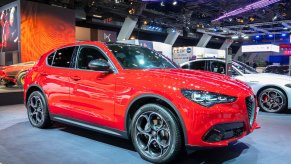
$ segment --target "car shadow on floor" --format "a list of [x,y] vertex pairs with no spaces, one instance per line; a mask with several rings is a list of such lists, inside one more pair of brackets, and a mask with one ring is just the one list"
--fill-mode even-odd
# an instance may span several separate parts
[[[227,147],[217,148],[197,150],[188,152],[187,154],[184,153],[183,155],[179,156],[180,157],[171,163],[187,164],[204,163],[222,163],[226,161],[228,161],[240,156],[243,151],[249,149],[248,145],[242,142],[236,142],[232,143]],[[59,123],[55,123],[53,127],[52,126],[53,129],[57,128],[61,130],[62,131],[93,140],[111,145],[132,151],[136,151],[135,150],[130,140],[128,140],[101,133],[96,132],[76,127]]]

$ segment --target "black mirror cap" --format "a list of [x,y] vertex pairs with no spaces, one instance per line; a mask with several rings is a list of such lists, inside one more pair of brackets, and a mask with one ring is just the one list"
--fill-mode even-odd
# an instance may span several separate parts
[[102,59],[96,59],[92,60],[89,62],[88,67],[92,70],[97,71],[101,71],[110,73],[113,72],[110,66],[106,60]]

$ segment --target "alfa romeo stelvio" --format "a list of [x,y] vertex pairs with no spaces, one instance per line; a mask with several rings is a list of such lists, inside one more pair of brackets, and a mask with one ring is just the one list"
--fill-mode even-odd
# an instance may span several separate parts
[[25,78],[24,91],[24,100],[31,125],[38,128],[45,128],[49,126],[55,121],[73,125],[125,138],[131,139],[135,148],[142,158],[153,163],[163,163],[171,161],[184,149],[190,147],[222,147],[251,133],[256,127],[257,104],[255,96],[252,90],[247,84],[223,75],[204,71],[184,70],[179,68],[167,58],[149,49],[134,45],[94,42],[79,42],[54,49],[43,55],[35,65],[30,69]]

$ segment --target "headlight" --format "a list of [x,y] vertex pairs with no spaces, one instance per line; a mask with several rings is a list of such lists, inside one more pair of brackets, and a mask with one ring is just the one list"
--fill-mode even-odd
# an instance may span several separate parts
[[223,103],[230,103],[236,101],[237,98],[232,96],[229,96],[221,94],[211,92],[196,90],[190,90],[182,89],[181,91],[184,96],[194,102],[206,107],[210,107],[216,104]]

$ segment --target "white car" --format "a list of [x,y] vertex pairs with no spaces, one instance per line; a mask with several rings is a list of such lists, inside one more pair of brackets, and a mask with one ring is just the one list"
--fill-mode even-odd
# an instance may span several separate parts
[[[233,61],[232,65],[232,74],[233,78],[243,81],[250,85],[257,96],[258,102],[261,109],[267,112],[281,112],[287,109],[291,109],[291,76],[282,75],[267,73],[259,73],[251,67],[243,63],[237,61]],[[225,74],[225,61],[221,59],[199,59],[197,60],[191,61],[181,64],[181,68],[185,69],[202,70]]]

